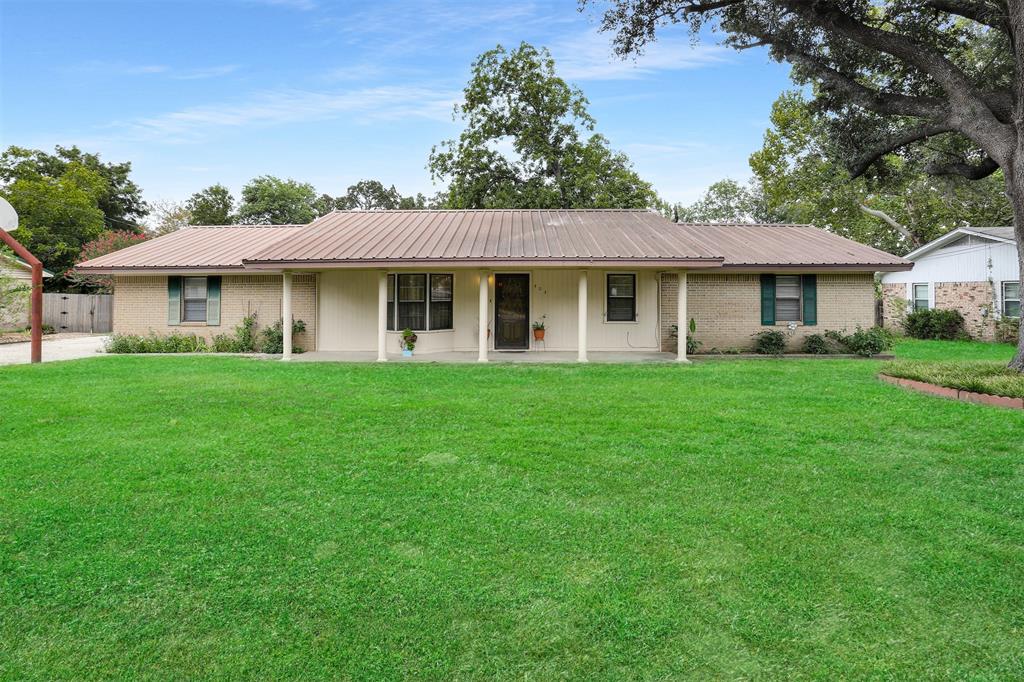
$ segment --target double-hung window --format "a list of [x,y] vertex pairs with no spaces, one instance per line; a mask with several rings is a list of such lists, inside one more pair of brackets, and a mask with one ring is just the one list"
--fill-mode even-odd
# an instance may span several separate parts
[[449,273],[441,274],[403,273],[389,275],[387,289],[387,318],[386,329],[391,330],[400,330],[409,329],[415,331],[438,330],[453,330],[453,290],[454,276]]
[[775,309],[775,322],[801,321],[801,275],[776,275]]
[[914,311],[921,310],[925,310],[929,309],[929,284],[925,283],[916,283],[912,285],[912,308]]
[[607,313],[606,318],[608,322],[636,322],[636,274],[607,274],[606,293],[607,297],[606,306]]
[[1020,281],[1004,281],[1002,284],[1002,315],[1005,317],[1012,317],[1019,318],[1021,313],[1020,296]]
[[182,277],[182,286],[181,321],[186,322],[207,322],[207,277]]

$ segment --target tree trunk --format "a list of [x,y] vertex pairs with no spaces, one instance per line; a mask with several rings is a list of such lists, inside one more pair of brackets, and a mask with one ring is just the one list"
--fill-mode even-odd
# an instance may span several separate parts
[[[1012,166],[1004,171],[1007,188],[1007,193],[1014,211],[1014,229],[1017,245],[1019,272],[1019,277],[1024,274],[1024,138],[1018,142],[1017,148],[1014,153]],[[1008,367],[1024,373],[1024,324],[1020,324],[1017,352]]]

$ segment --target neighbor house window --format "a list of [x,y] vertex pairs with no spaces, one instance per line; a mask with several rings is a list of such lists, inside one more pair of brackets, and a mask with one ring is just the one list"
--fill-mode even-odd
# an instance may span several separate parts
[[393,274],[388,276],[387,313],[386,329],[391,330],[403,330],[407,328],[416,331],[453,329],[453,284],[454,278],[452,274],[420,274]]
[[927,310],[929,307],[929,285],[926,283],[918,283],[912,285],[913,289],[913,310]]
[[448,330],[453,328],[453,274],[430,274],[429,301],[429,330]]
[[1020,304],[1020,281],[1004,281],[1002,284],[1002,316],[1019,318],[1021,309]]
[[801,277],[797,275],[776,275],[775,311],[775,322],[801,321]]
[[181,321],[186,322],[207,322],[207,277],[182,277],[182,300]]
[[632,322],[636,320],[636,274],[607,274],[607,301],[606,305],[607,315],[607,321],[616,322]]

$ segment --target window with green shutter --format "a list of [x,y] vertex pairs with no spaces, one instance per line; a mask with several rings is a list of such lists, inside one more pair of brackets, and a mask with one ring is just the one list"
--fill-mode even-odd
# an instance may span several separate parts
[[816,325],[816,275],[813,274],[801,275],[803,303],[802,308],[804,325]]
[[761,274],[760,278],[761,284],[761,325],[775,325],[776,286],[776,279],[774,275],[770,274]]
[[168,300],[167,309],[167,324],[171,326],[179,325],[181,321],[181,292],[182,278],[179,276],[168,276],[167,281]]
[[778,322],[802,322],[806,325],[817,325],[817,308],[816,275],[785,275],[763,274],[760,276],[761,288],[761,325],[774,325]]

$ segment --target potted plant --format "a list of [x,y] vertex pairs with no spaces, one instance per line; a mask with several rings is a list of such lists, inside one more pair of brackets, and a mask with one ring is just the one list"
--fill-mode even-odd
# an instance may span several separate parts
[[533,322],[532,327],[535,341],[543,341],[545,336],[545,324],[544,319],[547,317],[546,316],[542,316],[541,320]]
[[412,356],[418,337],[411,329],[407,328],[403,330],[401,339],[402,351],[403,356],[408,357]]

